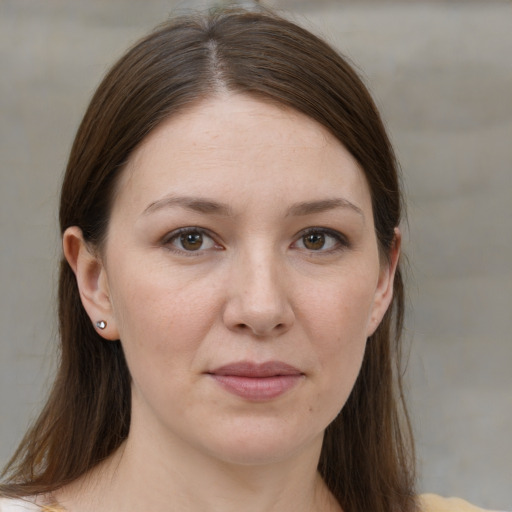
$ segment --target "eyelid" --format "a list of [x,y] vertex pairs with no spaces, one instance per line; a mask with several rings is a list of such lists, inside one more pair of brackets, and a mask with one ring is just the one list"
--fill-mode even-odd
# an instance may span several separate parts
[[[217,237],[207,229],[196,226],[186,226],[174,230],[163,236],[160,243],[168,250],[184,256],[197,256],[203,254],[207,251],[216,250],[224,250],[224,247],[217,241]],[[302,230],[294,236],[294,241],[291,245],[291,247],[313,254],[320,255],[334,253],[344,250],[350,247],[350,242],[344,234],[336,230],[330,228],[317,226],[313,226]],[[192,251],[188,251],[175,246],[171,243],[181,235],[190,233],[198,233],[205,237],[209,238],[213,243],[214,247]],[[315,250],[302,247],[295,247],[301,239],[310,234],[322,234],[335,240],[336,243],[335,247]]]
[[305,248],[300,248],[298,249],[306,251],[311,254],[319,254],[317,255],[333,253],[344,250],[350,247],[350,242],[344,234],[336,230],[329,228],[317,226],[313,226],[300,231],[296,236],[292,246],[304,237],[310,234],[315,234],[319,233],[334,238],[338,244],[334,248],[328,249],[312,250]]
[[[223,246],[217,242],[216,237],[207,229],[196,226],[186,226],[174,230],[163,236],[160,243],[168,250],[175,253],[186,256],[197,256],[203,254],[207,251],[216,250],[224,250]],[[212,240],[214,247],[205,249],[199,249],[195,251],[188,251],[172,245],[172,242],[182,234],[197,233]]]

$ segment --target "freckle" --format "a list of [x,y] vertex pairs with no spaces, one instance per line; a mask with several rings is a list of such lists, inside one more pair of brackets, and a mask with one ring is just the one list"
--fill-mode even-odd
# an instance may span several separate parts
[[309,412],[313,412],[313,408],[311,405],[309,408]]

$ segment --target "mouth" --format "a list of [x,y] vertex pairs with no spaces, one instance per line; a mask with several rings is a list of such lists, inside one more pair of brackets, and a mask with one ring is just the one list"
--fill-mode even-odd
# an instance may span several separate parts
[[247,361],[243,361],[226,365],[207,373],[225,390],[235,395],[250,401],[267,401],[278,397],[290,390],[300,383],[304,377],[303,373],[295,367],[280,361],[271,361],[260,364]]

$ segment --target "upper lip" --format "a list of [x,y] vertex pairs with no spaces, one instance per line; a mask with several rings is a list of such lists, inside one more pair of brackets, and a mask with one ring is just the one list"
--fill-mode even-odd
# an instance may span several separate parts
[[208,372],[210,374],[222,376],[233,376],[259,378],[281,376],[302,375],[301,371],[289,364],[279,361],[270,361],[262,363],[256,363],[249,361],[241,361],[224,365]]

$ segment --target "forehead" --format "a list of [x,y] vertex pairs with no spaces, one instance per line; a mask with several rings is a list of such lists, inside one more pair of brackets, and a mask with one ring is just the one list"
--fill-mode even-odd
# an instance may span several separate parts
[[287,152],[300,149],[304,150],[321,148],[336,140],[324,127],[312,119],[286,106],[240,94],[227,94],[205,100],[167,119],[146,138],[132,156],[130,162],[136,165],[141,158],[148,159],[154,150],[172,142],[176,149],[201,154],[208,155],[212,150],[219,151],[225,150],[229,153],[234,153],[239,146],[243,146],[246,151],[249,145],[256,151],[269,149]]
[[367,202],[369,193],[364,174],[355,160],[335,137],[324,127],[312,119],[290,108],[239,94],[216,97],[206,100],[166,120],[147,137],[132,155],[121,178],[118,191],[134,197],[147,196],[147,200],[170,192],[191,194],[212,193],[250,199],[257,193],[266,194],[279,191],[283,200],[290,195],[295,195],[294,200],[304,200],[316,195],[327,196],[339,191],[352,196],[360,202]]

